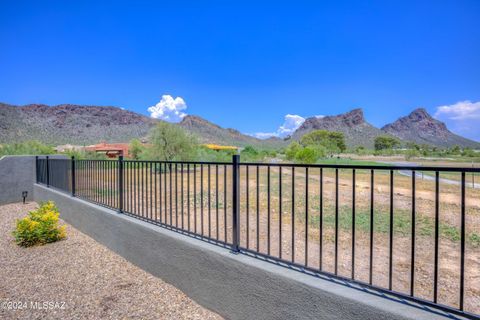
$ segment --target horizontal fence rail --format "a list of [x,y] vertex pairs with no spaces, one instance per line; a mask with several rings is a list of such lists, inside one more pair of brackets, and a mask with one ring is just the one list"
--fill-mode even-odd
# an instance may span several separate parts
[[134,160],[87,160],[36,158],[37,182],[86,200],[162,226],[231,248],[231,250],[291,266],[301,270],[348,282],[473,319],[480,319],[480,183],[476,185],[474,179],[480,175],[480,168],[397,166],[326,165],[243,163],[236,154],[231,162],[138,161]]

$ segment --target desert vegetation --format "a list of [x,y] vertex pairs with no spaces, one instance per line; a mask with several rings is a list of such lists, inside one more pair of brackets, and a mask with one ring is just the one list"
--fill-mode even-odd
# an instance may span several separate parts
[[17,244],[24,247],[28,247],[36,245],[41,245],[58,241],[64,239],[66,236],[66,230],[65,226],[59,226],[58,224],[60,212],[53,202],[49,201],[50,202],[42,203],[38,209],[30,211],[27,216],[16,221],[16,228],[12,233]]

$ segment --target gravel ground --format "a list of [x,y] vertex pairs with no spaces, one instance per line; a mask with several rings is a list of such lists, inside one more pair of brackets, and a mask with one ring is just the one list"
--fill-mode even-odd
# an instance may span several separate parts
[[[221,319],[218,315],[198,305],[179,290],[133,265],[124,259],[67,224],[67,239],[52,244],[27,248],[21,248],[15,244],[11,235],[16,219],[25,216],[28,211],[37,207],[35,203],[24,204],[13,204],[0,206],[0,291],[0,319],[149,319]],[[50,302],[46,309],[39,308]],[[9,306],[18,310],[7,310]]]

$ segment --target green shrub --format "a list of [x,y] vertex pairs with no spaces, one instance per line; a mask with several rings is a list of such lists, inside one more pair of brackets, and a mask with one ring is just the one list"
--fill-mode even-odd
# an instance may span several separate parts
[[302,147],[298,142],[294,141],[295,142],[290,143],[287,148],[286,147],[285,153],[287,160],[294,160],[296,156],[296,155],[302,148]]
[[297,152],[295,156],[295,158],[296,162],[310,164],[315,163],[318,159],[318,155],[315,149],[311,147],[305,147]]
[[29,212],[28,216],[22,219],[17,220],[16,224],[16,228],[12,233],[15,238],[16,243],[21,246],[26,247],[54,242],[62,239],[66,237],[66,233],[65,226],[58,226],[59,212],[53,201],[42,203],[39,209]]
[[375,138],[374,143],[374,147],[376,151],[389,150],[393,149],[399,146],[401,142],[397,139],[393,137],[387,136],[379,136]]
[[55,152],[53,148],[49,146],[43,144],[37,141],[26,141],[26,142],[7,144],[0,145],[0,157],[4,155],[35,155],[52,154]]
[[345,138],[343,133],[324,130],[316,130],[304,135],[300,140],[300,144],[303,146],[323,146],[330,154],[345,152],[346,148]]

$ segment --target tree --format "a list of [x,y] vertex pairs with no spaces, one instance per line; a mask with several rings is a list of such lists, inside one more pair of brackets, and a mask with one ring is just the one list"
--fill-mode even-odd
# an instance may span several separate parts
[[400,145],[400,141],[398,139],[388,136],[378,136],[377,138],[376,136],[374,143],[374,147],[376,151],[386,150],[390,150]]
[[295,158],[296,162],[311,164],[316,162],[318,159],[318,155],[316,151],[313,147],[304,147],[296,153]]
[[184,130],[177,126],[166,122],[160,122],[157,126],[152,129],[149,136],[151,145],[146,151],[147,154],[150,159],[168,161],[177,160],[182,161],[191,160],[196,157],[196,140],[192,137],[186,134]]
[[408,149],[405,154],[405,158],[406,160],[410,160],[415,157],[417,157],[421,154],[420,153],[417,149],[411,148],[413,149]]
[[304,146],[316,146],[320,145],[324,146],[328,150],[334,152],[344,152],[346,149],[345,138],[343,132],[336,132],[324,130],[315,130],[303,136],[300,141],[300,144]]
[[26,142],[16,143],[10,144],[0,145],[0,156],[7,155],[33,155],[52,154],[56,152],[52,147],[45,145],[38,141],[24,141]]
[[456,145],[452,147],[451,147],[449,151],[449,153],[455,155],[459,155],[461,152],[460,146]]
[[476,152],[470,148],[464,148],[462,151],[461,155],[465,157],[473,157],[477,156]]
[[295,142],[290,143],[287,148],[286,147],[285,153],[287,160],[294,160],[297,153],[299,151],[303,148],[302,147],[298,142],[294,141]]
[[137,139],[132,139],[129,146],[129,153],[132,159],[136,160],[140,159],[140,157],[142,153],[144,150],[144,148],[141,142]]

